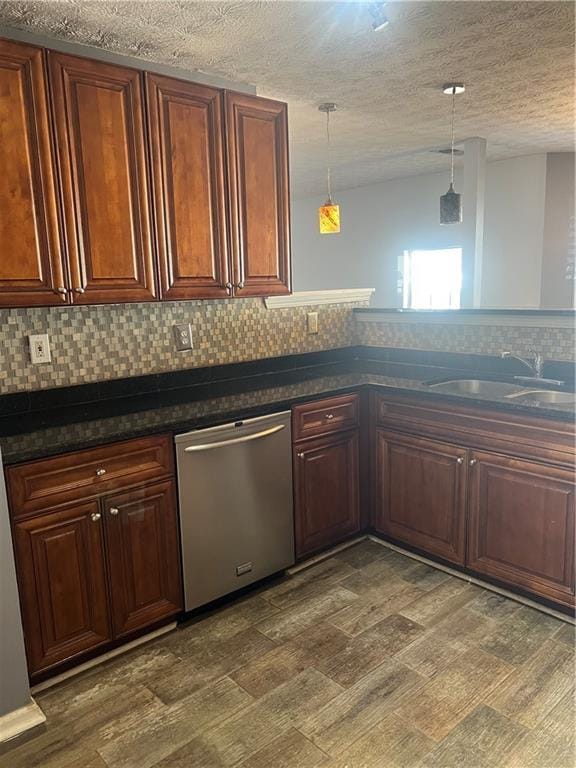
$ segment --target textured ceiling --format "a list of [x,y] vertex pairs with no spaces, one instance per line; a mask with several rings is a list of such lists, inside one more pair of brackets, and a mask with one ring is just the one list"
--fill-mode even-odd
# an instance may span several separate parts
[[335,101],[339,107],[332,120],[333,148],[333,187],[339,189],[449,167],[449,159],[428,150],[445,145],[449,134],[450,100],[439,89],[444,81],[463,80],[468,90],[457,100],[457,139],[481,135],[488,140],[488,156],[493,159],[542,151],[573,150],[574,6],[571,2],[475,2],[388,2],[389,27],[377,33],[372,32],[369,3],[361,2],[200,2],[151,0],[147,2],[88,0],[25,2],[0,0],[0,24],[142,57],[147,60],[205,72],[256,85],[259,93],[289,102],[292,180],[296,194],[321,194],[324,187],[324,117],[316,109],[322,101]]

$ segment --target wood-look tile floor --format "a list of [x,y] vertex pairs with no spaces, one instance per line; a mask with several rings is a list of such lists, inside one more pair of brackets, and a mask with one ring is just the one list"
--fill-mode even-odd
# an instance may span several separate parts
[[576,760],[574,737],[574,629],[566,623],[456,578],[367,540],[295,575],[278,582],[37,696],[48,719],[45,733],[0,757],[5,768],[318,768],[574,768]]

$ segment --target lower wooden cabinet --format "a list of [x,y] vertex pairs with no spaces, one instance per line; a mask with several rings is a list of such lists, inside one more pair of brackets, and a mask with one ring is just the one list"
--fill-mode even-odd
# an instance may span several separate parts
[[[175,485],[169,435],[134,440],[81,452],[81,466],[98,465],[105,451],[105,467],[112,468],[121,457],[132,456],[132,465],[113,479],[87,486],[70,456],[61,463],[57,486],[45,498],[50,500],[43,509],[32,508],[17,490],[22,476],[30,487],[41,484],[47,473],[51,477],[59,457],[8,468],[7,472],[17,572],[30,676],[34,681],[58,671],[62,666],[81,661],[87,654],[103,650],[127,636],[174,616],[182,609],[181,571]],[[149,451],[166,459],[150,461]],[[98,479],[109,477],[100,466]],[[147,482],[133,482],[139,477],[147,477]],[[71,501],[74,487],[79,497]]]
[[550,465],[482,452],[474,452],[470,463],[469,528],[467,565],[473,570],[518,586],[555,601],[571,603],[574,592],[574,520],[575,516],[574,473],[569,470]]
[[359,432],[355,430],[295,443],[294,452],[295,522],[295,538],[296,554],[298,558],[338,542],[359,530],[360,526],[359,482]]
[[18,522],[14,527],[14,541],[25,637],[30,672],[35,673],[104,644],[112,639],[107,590],[104,536],[99,502],[95,500],[70,505]]
[[465,524],[464,509],[466,500],[467,450],[448,443],[381,430],[377,430],[376,445],[377,486],[375,528],[399,541],[409,544],[455,563],[463,564],[465,559]]
[[114,634],[118,637],[154,623],[160,619],[178,612],[181,608],[180,559],[174,483],[169,480],[142,488],[138,488],[116,496],[106,498],[103,504],[105,520],[109,571],[110,575],[112,623]]

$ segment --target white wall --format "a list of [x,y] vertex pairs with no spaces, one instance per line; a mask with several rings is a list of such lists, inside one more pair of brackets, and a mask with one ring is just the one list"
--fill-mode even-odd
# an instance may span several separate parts
[[494,308],[539,308],[540,304],[546,180],[546,153],[509,159],[488,164],[486,179],[484,249],[482,276],[481,306]]
[[[441,248],[462,245],[462,225],[440,226],[439,221],[439,197],[446,192],[449,179],[445,172],[394,180],[376,185],[339,192],[335,197],[341,208],[342,227],[339,235],[319,235],[317,223],[317,208],[323,201],[321,197],[293,200],[292,205],[292,239],[295,290],[359,287],[373,287],[377,290],[373,303],[377,306],[398,306],[397,289],[397,258],[407,249]],[[542,154],[491,163],[487,165],[485,227],[483,269],[486,276],[483,299],[491,306],[537,307],[539,303],[541,269],[535,265],[542,250],[546,156]],[[462,176],[456,173],[456,190],[462,190]],[[466,217],[466,200],[462,202]]]

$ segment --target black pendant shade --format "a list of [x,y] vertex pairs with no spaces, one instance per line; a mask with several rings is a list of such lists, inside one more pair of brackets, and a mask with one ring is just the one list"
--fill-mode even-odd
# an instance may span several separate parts
[[454,191],[453,185],[451,182],[448,192],[440,197],[440,224],[447,224],[458,223],[462,221],[462,196]]

